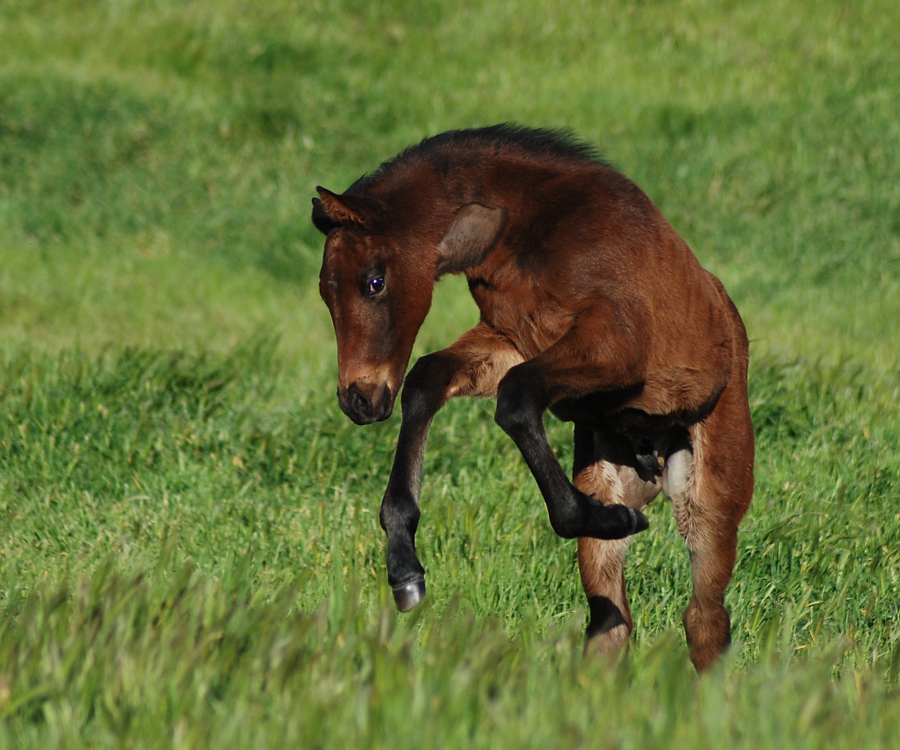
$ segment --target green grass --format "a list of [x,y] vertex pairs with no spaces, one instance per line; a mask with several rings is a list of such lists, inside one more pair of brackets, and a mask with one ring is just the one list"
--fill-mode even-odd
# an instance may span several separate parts
[[[671,747],[892,747],[900,730],[900,369],[900,85],[896,3],[678,3],[238,2],[13,2],[0,11],[0,747]],[[687,556],[665,499],[650,508],[651,529],[633,542],[628,577],[637,628],[628,654],[615,665],[581,658],[585,613],[572,543],[555,538],[525,463],[491,419],[491,403],[453,402],[437,417],[427,455],[419,549],[429,577],[428,604],[408,617],[393,613],[377,509],[390,466],[398,422],[357,429],[336,408],[333,333],[315,288],[321,243],[307,216],[316,184],[338,189],[427,133],[506,120],[575,129],[639,182],[733,294],[752,337],[751,399],[758,440],[757,492],[742,530],[739,562],[728,596],[736,645],[718,672],[698,679],[688,663],[679,620],[690,592]],[[415,353],[442,347],[477,318],[463,283],[446,279]],[[550,422],[551,438],[564,463],[571,460],[569,428]]]

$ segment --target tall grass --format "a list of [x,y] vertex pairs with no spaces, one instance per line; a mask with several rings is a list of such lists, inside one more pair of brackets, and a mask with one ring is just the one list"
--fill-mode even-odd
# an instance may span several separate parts
[[[14,0],[0,9],[0,747],[495,747],[499,746],[892,747],[896,734],[900,640],[900,327],[900,146],[895,3],[543,2],[240,2],[236,0],[43,2]],[[572,543],[554,537],[533,481],[511,443],[493,426],[490,403],[453,402],[437,417],[427,453],[419,549],[430,579],[428,604],[409,617],[394,614],[384,578],[384,540],[376,517],[398,429],[397,420],[359,430],[335,406],[333,333],[315,287],[321,242],[307,216],[316,183],[338,189],[425,134],[506,120],[574,128],[641,184],[733,294],[752,337],[751,401],[758,442],[756,498],[742,529],[736,576],[726,598],[734,620],[735,647],[715,674],[699,680],[689,666],[679,624],[691,585],[687,557],[667,500],[650,508],[651,529],[632,541],[628,578],[637,629],[628,653],[616,664],[584,660],[579,653],[585,613]],[[477,318],[463,283],[447,279],[417,344],[417,354],[443,346]],[[563,463],[571,463],[570,427],[549,421],[551,440]]]
[[897,734],[896,694],[871,672],[834,671],[838,652],[820,652],[800,665],[770,650],[754,668],[697,681],[683,653],[664,637],[613,668],[579,659],[577,636],[569,628],[535,643],[461,613],[442,621],[424,613],[415,636],[387,607],[372,615],[336,596],[331,605],[306,614],[295,610],[289,588],[262,597],[249,591],[246,582],[253,566],[237,564],[218,582],[199,582],[187,563],[166,587],[118,575],[103,565],[76,588],[32,595],[3,631],[2,659],[14,665],[0,685],[4,700],[6,742],[13,746],[176,746],[472,747],[521,746],[661,747],[681,742],[693,747],[750,747],[890,746]]
[[[752,395],[760,445],[758,497],[744,528],[737,578],[729,592],[737,644],[721,675],[697,683],[676,627],[689,592],[687,560],[666,502],[652,508],[653,529],[633,542],[629,580],[638,628],[630,657],[615,667],[580,660],[580,640],[584,617],[572,544],[555,538],[521,461],[478,403],[451,406],[429,452],[420,545],[431,583],[429,606],[411,618],[395,616],[383,578],[383,541],[375,518],[396,427],[389,424],[364,432],[344,423],[329,403],[284,410],[286,374],[270,342],[259,341],[224,354],[195,356],[130,352],[93,359],[73,353],[8,363],[3,383],[7,412],[3,435],[4,585],[0,696],[11,741],[117,744],[126,736],[151,746],[188,737],[201,744],[312,742],[413,746],[544,744],[561,732],[577,745],[603,728],[612,746],[662,743],[676,736],[703,747],[729,735],[738,747],[789,738],[814,745],[831,734],[879,742],[890,737],[900,652],[897,629],[900,516],[893,504],[900,470],[895,452],[896,412],[884,414],[858,371],[768,364],[754,371]],[[551,433],[560,453],[567,452],[567,429],[554,424]],[[778,709],[763,720],[752,711],[761,700]]]

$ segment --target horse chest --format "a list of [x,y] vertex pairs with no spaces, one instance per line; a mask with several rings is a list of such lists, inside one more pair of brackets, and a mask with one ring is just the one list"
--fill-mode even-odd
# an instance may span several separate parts
[[536,287],[521,284],[511,288],[501,288],[481,278],[469,278],[469,285],[472,296],[480,311],[481,320],[514,344],[527,360],[535,357],[558,340],[571,326],[572,316],[561,310]]

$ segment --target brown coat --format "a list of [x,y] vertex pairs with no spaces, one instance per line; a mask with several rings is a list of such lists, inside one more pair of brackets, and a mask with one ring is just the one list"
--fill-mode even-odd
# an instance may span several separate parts
[[[753,481],[753,437],[746,390],[748,342],[740,316],[719,281],[701,267],[690,249],[635,183],[597,159],[587,146],[555,132],[499,126],[441,134],[412,147],[339,195],[320,188],[312,219],[327,236],[320,289],[333,317],[338,344],[340,404],[349,417],[362,424],[388,418],[403,381],[415,336],[430,306],[434,281],[445,273],[464,273],[481,314],[479,323],[448,348],[419,359],[405,380],[401,434],[380,518],[388,536],[388,573],[400,609],[410,609],[424,596],[424,574],[414,548],[424,447],[431,419],[448,398],[461,395],[498,396],[496,420],[516,443],[538,482],[556,533],[579,539],[579,562],[592,616],[588,631],[591,649],[615,650],[626,640],[632,625],[622,577],[625,537],[648,526],[641,510],[662,489],[670,497],[691,553],[695,592],[684,618],[693,661],[699,669],[710,666],[731,635],[722,597],[734,565],[737,527],[751,500]],[[549,447],[541,416],[546,409],[575,424],[576,466],[570,483]]]

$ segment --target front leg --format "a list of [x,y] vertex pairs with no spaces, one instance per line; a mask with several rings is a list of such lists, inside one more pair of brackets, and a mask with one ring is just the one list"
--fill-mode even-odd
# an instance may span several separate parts
[[387,536],[387,556],[388,578],[398,610],[407,612],[416,606],[425,596],[424,569],[418,559],[415,548],[415,536],[420,515],[419,504],[424,454],[428,433],[433,417],[450,397],[465,395],[493,396],[500,380],[512,366],[522,361],[522,357],[503,340],[482,324],[464,334],[450,348],[420,358],[406,378],[401,398],[402,423],[390,479],[381,506],[380,519]]
[[599,380],[605,373],[592,362],[579,362],[571,342],[577,332],[573,332],[569,340],[563,339],[538,357],[512,369],[499,385],[495,420],[513,440],[525,459],[536,481],[547,506],[551,524],[555,532],[563,538],[590,537],[600,539],[620,539],[648,528],[649,522],[640,511],[621,504],[604,505],[575,488],[566,475],[550,445],[543,422],[543,413],[555,401],[569,396],[580,395],[594,387],[599,390],[607,383],[621,384],[614,377],[623,382],[628,374],[608,373],[609,381]]
[[419,359],[406,378],[401,398],[402,422],[392,470],[380,511],[380,522],[387,536],[387,558],[388,578],[397,607],[402,612],[407,612],[416,606],[425,596],[424,569],[417,557],[415,547],[415,536],[420,515],[419,502],[424,453],[429,429],[434,415],[446,400],[447,387],[458,364],[440,351]]

